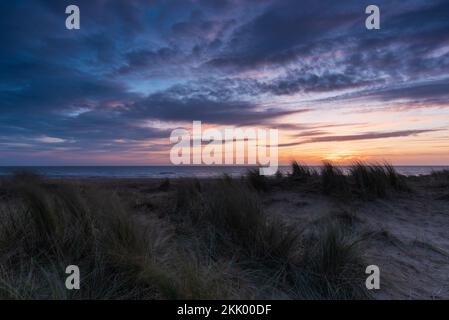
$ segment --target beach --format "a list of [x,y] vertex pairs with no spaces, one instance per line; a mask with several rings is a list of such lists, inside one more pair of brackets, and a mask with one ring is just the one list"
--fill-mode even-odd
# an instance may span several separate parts
[[[449,175],[446,170],[427,175],[406,177],[379,167],[354,167],[349,175],[342,176],[336,167],[324,167],[320,172],[298,165],[288,174],[279,174],[275,177],[262,177],[252,170],[242,177],[156,179],[152,178],[46,178],[27,173],[1,178],[0,197],[2,238],[0,242],[1,279],[0,292],[1,298],[136,299],[444,299],[449,298],[449,239],[446,234],[449,223]],[[62,271],[65,264],[79,265],[82,277],[81,290],[65,291]],[[380,289],[368,290],[365,284],[366,266],[376,265],[380,271]]]

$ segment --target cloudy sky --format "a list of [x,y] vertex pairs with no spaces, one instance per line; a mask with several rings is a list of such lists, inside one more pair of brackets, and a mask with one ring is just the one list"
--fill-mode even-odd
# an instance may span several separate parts
[[[16,0],[0,2],[0,165],[126,165],[163,164],[169,162],[169,136],[172,129],[191,126],[193,120],[201,121],[208,127],[239,127],[278,128],[280,133],[280,157],[283,163],[294,158],[314,165],[324,159],[345,163],[356,159],[374,161],[388,160],[396,164],[449,164],[449,0],[343,1],[327,0],[179,0],[167,1],[133,0]],[[77,4],[81,11],[81,30],[65,29],[65,6]],[[365,9],[368,4],[377,4],[381,11],[381,30],[367,30]]]

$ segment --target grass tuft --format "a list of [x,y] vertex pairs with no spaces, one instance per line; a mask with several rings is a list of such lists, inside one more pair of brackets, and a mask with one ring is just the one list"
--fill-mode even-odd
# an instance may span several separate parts
[[329,162],[324,162],[321,172],[321,177],[323,192],[324,194],[334,196],[341,198],[346,198],[350,196],[350,188],[348,180],[341,169],[335,166]]
[[265,176],[260,174],[259,169],[251,169],[253,170],[248,170],[246,177],[247,180],[249,185],[256,190],[265,192],[268,191],[269,187],[268,180]]
[[355,162],[350,168],[350,175],[354,182],[355,186],[355,193],[360,197],[364,199],[386,198],[392,190],[399,191],[409,190],[404,180],[388,162],[384,165],[372,164],[368,164],[361,162]]
[[343,224],[331,222],[317,229],[309,241],[304,257],[306,265],[305,269],[297,279],[297,284],[298,294],[301,298],[314,299],[363,299],[370,298],[364,286],[364,265],[361,252],[361,238],[354,237]]
[[302,181],[306,181],[310,179],[312,177],[317,175],[318,174],[314,170],[303,164],[296,161],[291,162],[292,171],[290,177],[294,180]]

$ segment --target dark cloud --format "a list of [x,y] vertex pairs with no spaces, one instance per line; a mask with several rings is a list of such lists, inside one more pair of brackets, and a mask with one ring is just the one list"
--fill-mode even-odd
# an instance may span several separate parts
[[258,104],[242,100],[233,100],[226,90],[220,91],[206,91],[206,88],[199,94],[194,87],[188,86],[178,86],[164,92],[153,94],[135,104],[129,113],[134,117],[139,118],[143,117],[168,121],[202,121],[208,123],[228,125],[239,125],[262,124],[280,117],[297,113],[308,111],[303,109],[298,110],[266,109],[260,109]]
[[260,86],[262,90],[271,92],[276,95],[289,95],[301,92],[307,93],[310,92],[331,92],[336,90],[353,89],[380,84],[384,82],[382,79],[368,79],[364,78],[359,75],[353,75],[346,73],[331,73],[327,71],[322,75],[312,74],[303,74],[299,69],[293,72],[290,72],[287,76],[276,79],[268,83],[262,83]]
[[322,142],[345,141],[366,140],[401,137],[405,137],[413,135],[417,135],[423,133],[432,132],[437,130],[404,130],[400,131],[391,132],[371,133],[361,134],[355,135],[333,136],[325,136],[313,138],[308,141],[310,142]]
[[241,69],[246,69],[268,64],[280,64],[291,61],[299,56],[310,53],[309,44],[325,40],[328,35],[341,29],[350,26],[356,21],[360,20],[361,16],[354,7],[348,7],[334,1],[324,1],[319,2],[313,1],[276,1],[260,15],[236,29],[228,45],[228,49],[221,55],[210,60],[208,65],[219,67],[235,67]]
[[407,130],[388,132],[374,132],[352,135],[340,135],[322,136],[316,137],[301,141],[282,144],[278,145],[281,147],[287,147],[299,145],[312,143],[327,142],[334,142],[355,141],[366,140],[381,139],[392,138],[413,136],[425,133],[439,131],[436,129],[428,129],[426,130]]
[[126,54],[126,60],[125,65],[121,67],[118,71],[119,73],[124,74],[134,72],[140,73],[141,72],[148,73],[154,70],[165,68],[171,63],[179,63],[179,59],[182,59],[182,53],[175,49],[166,47],[155,50],[142,49],[133,51]]
[[[228,44],[228,48],[208,61],[207,66],[234,72],[251,69],[293,67],[294,76],[290,70],[285,76],[269,80],[265,85],[266,89],[275,94],[292,94],[300,92],[315,91],[319,92],[366,87],[376,88],[385,83],[412,83],[426,77],[446,75],[449,68],[449,55],[446,50],[442,55],[434,54],[449,44],[449,7],[447,1],[415,2],[413,6],[392,2],[381,1],[378,5],[382,8],[382,29],[373,33],[364,29],[364,9],[368,3],[358,2],[337,3],[309,1],[304,2],[292,1],[275,3],[265,12],[236,30]],[[338,52],[338,55],[328,54]]]
[[430,105],[442,106],[443,107],[449,105],[449,78],[443,78],[445,79],[419,81],[411,83],[404,83],[385,85],[372,89],[373,88],[368,88],[355,92],[341,95],[337,97],[333,97],[329,99],[324,99],[321,101],[334,101],[338,100],[342,101],[359,100],[363,100],[387,102],[396,102],[393,106],[386,107],[399,110],[405,108],[424,108]]
[[380,99],[386,101],[406,99],[410,101],[415,102],[423,100],[434,99],[438,99],[442,102],[449,102],[449,78],[445,79],[430,81],[425,81],[411,85],[398,87],[394,88],[386,88],[378,90],[367,95],[367,97]]

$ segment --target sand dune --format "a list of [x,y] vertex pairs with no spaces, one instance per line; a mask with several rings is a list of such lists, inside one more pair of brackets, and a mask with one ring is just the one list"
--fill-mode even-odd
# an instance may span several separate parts
[[[449,223],[449,176],[447,172],[418,177],[404,177],[380,168],[370,170],[355,167],[350,176],[340,177],[337,168],[326,168],[319,174],[298,165],[291,175],[266,178],[251,172],[244,178],[158,180],[154,179],[91,179],[65,180],[47,179],[26,174],[0,180],[0,212],[2,216],[0,247],[0,298],[130,299],[215,298],[338,299],[449,299],[449,238],[447,234]],[[79,291],[66,291],[60,269],[68,263],[79,264],[84,280]],[[378,265],[381,273],[380,290],[366,290],[364,269],[369,265]]]

